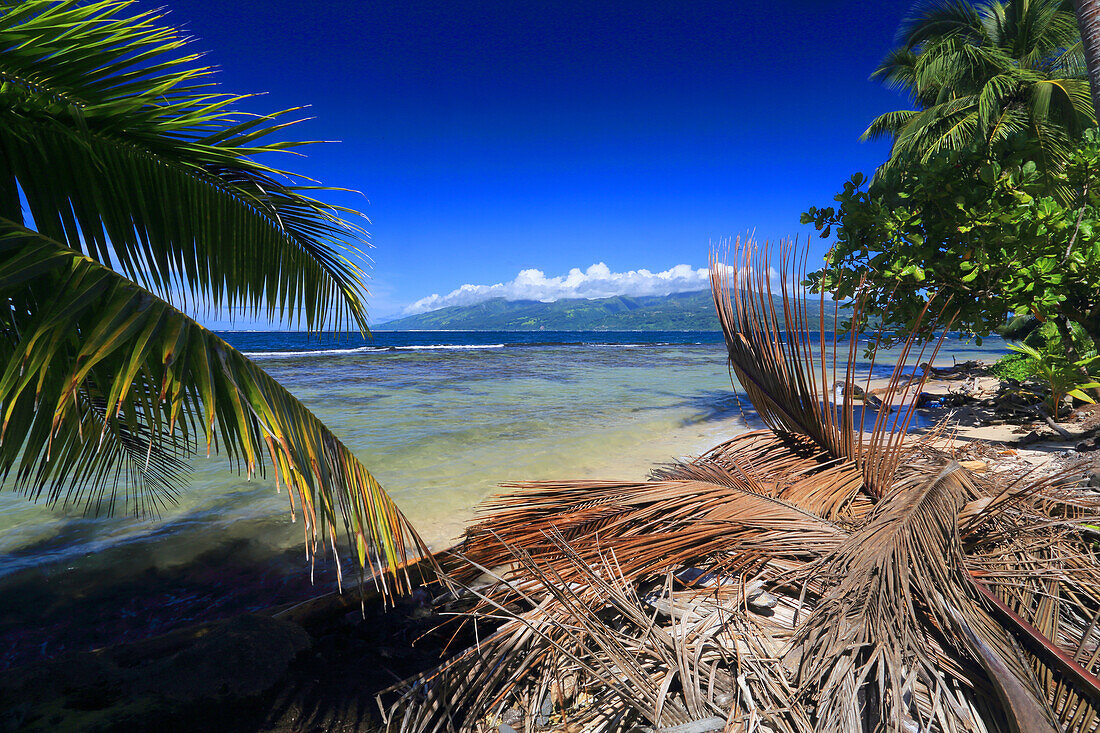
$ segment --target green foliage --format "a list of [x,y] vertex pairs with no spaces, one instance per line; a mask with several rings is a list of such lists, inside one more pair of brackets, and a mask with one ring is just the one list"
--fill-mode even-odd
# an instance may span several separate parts
[[826,259],[826,267],[808,276],[813,287],[850,299],[865,276],[868,311],[880,315],[892,339],[902,338],[919,325],[918,317],[934,293],[939,305],[955,315],[954,328],[976,335],[978,341],[1004,323],[1007,314],[1031,315],[1042,321],[1077,323],[1095,340],[1100,328],[1100,145],[1094,130],[1087,133],[1083,144],[1069,154],[1064,170],[1052,174],[1058,183],[1076,192],[1072,205],[1051,196],[1034,160],[1034,150],[1026,143],[998,147],[994,157],[978,151],[957,151],[884,172],[869,189],[858,172],[835,198],[837,206],[808,209],[801,222],[812,223],[824,238],[835,234],[835,243]]
[[173,497],[182,460],[198,448],[221,450],[249,474],[269,466],[305,517],[309,553],[323,543],[335,548],[338,528],[343,529],[363,569],[380,566],[394,572],[405,560],[405,539],[416,535],[366,468],[297,400],[238,352],[180,311],[194,303],[301,322],[308,328],[365,326],[363,270],[355,263],[365,235],[339,208],[311,198],[318,185],[268,166],[273,154],[307,144],[285,140],[283,114],[248,115],[233,110],[241,98],[214,91],[210,68],[202,67],[175,30],[159,26],[156,13],[133,14],[128,1],[86,2],[27,1],[0,5],[0,300],[0,431],[0,474],[8,487],[51,502],[82,504],[92,511],[113,511],[116,504],[140,514]]
[[1029,315],[1014,316],[1008,320],[1008,322],[996,328],[995,332],[1003,338],[1014,341],[1021,341],[1027,338],[1039,328],[1043,324],[1033,317]]
[[991,368],[991,372],[996,376],[1002,379],[1009,379],[1021,382],[1025,381],[1037,373],[1037,367],[1034,359],[1023,353],[1012,353],[1001,357]]
[[900,29],[901,46],[889,53],[872,75],[890,87],[908,93],[918,109],[889,112],[875,119],[864,134],[864,140],[888,136],[894,143],[886,169],[901,161],[926,162],[943,151],[975,149],[986,150],[1015,137],[1026,137],[1035,144],[1043,172],[1058,168],[1084,129],[1095,124],[1078,27],[1072,8],[1062,0],[1015,0],[974,3],[957,0],[942,0],[920,4]]
[[30,0],[0,10],[0,216],[24,224],[16,190],[21,190],[37,231],[79,250],[165,298],[177,297],[181,288],[217,307],[241,308],[246,314],[303,318],[306,328],[345,324],[365,325],[363,271],[353,263],[364,232],[341,217],[342,210],[310,197],[319,189],[314,183],[259,162],[257,156],[291,150],[309,143],[284,140],[281,133],[294,122],[282,119],[293,110],[254,116],[233,109],[243,97],[214,92],[213,69],[197,65],[198,55],[186,53],[186,43],[174,30],[157,25],[158,14],[127,15],[130,2],[73,3]]
[[1009,348],[1027,359],[1034,375],[1044,382],[1049,391],[1047,398],[1054,420],[1058,419],[1063,399],[1067,396],[1089,403],[1096,402],[1084,390],[1100,387],[1100,383],[1093,377],[1081,377],[1100,357],[1096,355],[1076,360],[1069,359],[1062,350],[1040,350],[1025,344],[1010,345]]
[[1029,331],[1019,345],[1009,347],[1014,352],[1001,357],[991,368],[992,373],[1002,379],[1010,379],[1021,383],[1036,378],[1043,381],[1048,389],[1039,395],[1051,400],[1051,408],[1060,405],[1062,396],[1070,394],[1083,401],[1092,402],[1092,397],[1080,390],[1093,388],[1092,378],[1086,376],[1089,368],[1096,360],[1096,350],[1082,330],[1076,326],[1072,329],[1073,353],[1082,355],[1073,361],[1066,355],[1070,352],[1062,342],[1062,337],[1051,322],[1036,323],[1037,327]]

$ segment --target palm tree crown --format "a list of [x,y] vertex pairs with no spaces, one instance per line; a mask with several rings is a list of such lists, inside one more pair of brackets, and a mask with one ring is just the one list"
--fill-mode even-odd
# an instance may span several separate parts
[[223,451],[250,474],[269,465],[305,520],[309,549],[324,543],[336,548],[337,528],[342,526],[363,567],[376,563],[393,571],[404,562],[408,540],[420,543],[411,527],[365,467],[310,411],[248,359],[172,305],[198,302],[274,319],[287,318],[310,329],[365,327],[363,271],[357,263],[365,233],[344,217],[351,213],[311,197],[319,187],[260,162],[258,156],[304,145],[282,139],[283,113],[256,117],[233,110],[242,98],[213,91],[210,68],[200,66],[176,31],[161,26],[156,13],[132,13],[127,0],[89,2],[28,1],[0,8],[0,311],[0,473],[8,485],[33,497],[109,511],[119,504],[138,514],[156,507],[177,491],[180,460],[201,447]]
[[1044,163],[1057,165],[1073,139],[1095,122],[1078,29],[1072,6],[1064,0],[994,0],[976,6],[963,0],[940,0],[922,5],[904,23],[899,33],[900,46],[888,54],[871,77],[910,95],[918,109],[892,111],[875,118],[861,139],[892,138],[893,145],[888,166],[900,160],[925,160],[942,151],[987,147],[1023,135],[1036,145]]

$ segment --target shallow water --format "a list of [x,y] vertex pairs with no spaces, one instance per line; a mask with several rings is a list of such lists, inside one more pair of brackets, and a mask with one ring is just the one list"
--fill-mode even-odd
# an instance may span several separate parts
[[[223,336],[256,359],[327,423],[377,477],[434,547],[456,538],[478,502],[502,482],[554,478],[644,478],[654,463],[697,453],[744,429],[752,408],[733,390],[719,333],[604,333],[382,332],[369,342],[307,339],[303,334],[229,333]],[[181,538],[163,551],[168,555],[203,549],[203,538],[258,537],[279,548],[300,543],[299,528],[291,527],[286,496],[276,494],[271,479],[239,477],[225,459],[196,459],[187,490],[157,518],[85,518],[78,509],[48,509],[0,492],[0,575],[38,564],[73,560],[115,544]],[[946,346],[937,363],[997,354],[1000,345],[976,348],[955,340]],[[885,373],[890,358],[880,357],[876,372]]]
[[[720,333],[377,333],[372,342],[306,339],[302,334],[228,333],[225,338],[255,358],[318,415],[373,472],[433,548],[442,548],[458,536],[479,502],[504,481],[561,478],[644,479],[655,463],[701,452],[758,422],[731,385]],[[292,558],[302,547],[302,524],[291,524],[286,495],[276,495],[273,481],[236,476],[225,459],[196,459],[188,488],[159,518],[87,518],[78,510],[48,509],[0,491],[0,582],[24,583],[28,572],[54,582],[61,597],[88,591],[83,583],[70,584],[73,576],[98,584],[158,569],[193,567],[200,555],[225,557],[227,547],[247,547],[250,557]],[[979,348],[952,340],[936,362],[995,357],[1000,345]],[[8,625],[19,617],[18,603],[8,607]]]

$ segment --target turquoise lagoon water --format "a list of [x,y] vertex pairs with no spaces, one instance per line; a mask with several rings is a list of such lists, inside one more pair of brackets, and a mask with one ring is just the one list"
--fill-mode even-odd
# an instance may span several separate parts
[[[559,478],[643,479],[656,463],[699,453],[758,422],[731,384],[720,334],[707,332],[609,333],[559,332],[377,332],[369,341],[311,337],[299,333],[223,333],[224,338],[257,360],[327,423],[375,474],[433,548],[443,548],[458,537],[479,502],[505,481]],[[271,479],[246,479],[233,473],[226,459],[196,459],[186,491],[157,518],[84,517],[78,509],[49,509],[0,491],[0,648],[7,628],[24,621],[27,609],[21,601],[4,602],[4,584],[46,584],[60,619],[65,604],[106,584],[121,583],[136,593],[175,568],[229,562],[242,577],[278,560],[289,574],[302,569],[302,525],[291,523],[285,494],[278,495]],[[952,339],[936,363],[979,357],[990,359],[1002,351],[999,344],[980,348]],[[207,596],[217,596],[219,584],[249,584],[235,575],[236,580],[204,579]],[[205,603],[202,593],[181,605],[180,619],[196,617],[183,607]],[[256,606],[282,596],[258,595]],[[118,590],[106,603],[107,608],[119,605]],[[244,554],[256,562],[245,568],[238,562]],[[161,630],[139,624],[135,634]],[[86,640],[61,645],[67,649],[90,643]],[[174,599],[182,592],[165,590]]]

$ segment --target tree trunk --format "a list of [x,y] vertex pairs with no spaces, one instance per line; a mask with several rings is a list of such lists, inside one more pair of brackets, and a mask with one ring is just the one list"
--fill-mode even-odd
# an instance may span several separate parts
[[1073,0],[1075,13],[1082,41],[1094,110],[1100,121],[1100,0]]

